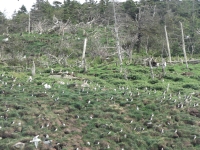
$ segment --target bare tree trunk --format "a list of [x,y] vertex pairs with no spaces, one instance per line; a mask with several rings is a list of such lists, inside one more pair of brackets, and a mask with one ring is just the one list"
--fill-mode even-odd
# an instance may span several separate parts
[[35,64],[33,60],[33,65],[31,70],[32,74],[33,77],[36,73],[35,72]]
[[149,36],[147,36],[146,49],[146,54],[148,54],[148,42]]
[[129,54],[129,63],[132,63],[132,55],[133,51],[131,46]]
[[115,23],[114,24],[116,38],[117,42],[116,41],[117,46],[117,50],[120,63],[120,65],[121,67],[123,62],[122,59],[121,46],[120,45],[118,31],[117,23],[117,19],[115,9],[115,1],[113,0],[113,4],[114,18]]
[[136,20],[138,28],[137,27],[138,32],[137,34],[137,38],[136,45],[135,43],[137,53],[141,52],[140,51],[141,41],[142,36],[141,29],[141,19],[140,21],[141,17],[141,7],[139,7],[139,14],[137,15],[136,13]]
[[153,17],[155,17],[156,10],[156,6],[155,4],[154,9]]
[[185,49],[185,45],[184,36],[182,23],[180,22],[181,29],[182,37],[182,44],[184,56],[185,60],[186,66],[188,69],[187,57]]
[[87,37],[85,37],[84,42],[83,50],[82,57],[82,64],[81,65],[83,69],[84,67],[84,71],[87,71],[86,64],[85,54],[86,50],[87,42]]
[[151,74],[151,78],[154,79],[154,76],[152,64],[151,65],[152,58],[150,58],[149,61],[150,70]]
[[163,76],[162,74],[163,78],[166,74],[165,70],[166,64],[166,63],[163,57],[164,53],[164,40],[163,42],[162,53],[161,57],[162,55],[162,60],[161,67],[162,65],[162,70]]
[[194,50],[194,46],[192,44],[192,48],[191,59],[193,56]]
[[30,33],[30,11],[29,13],[29,18],[28,29],[29,35]]
[[9,35],[9,29],[8,31],[9,26],[7,26],[6,31],[7,35]]
[[171,63],[171,55],[169,43],[168,36],[166,28],[166,24],[164,28],[165,29],[165,33],[166,37],[167,46],[169,58],[169,62]]
[[166,63],[164,59],[162,57],[162,68],[163,78],[166,74],[165,70],[166,66]]

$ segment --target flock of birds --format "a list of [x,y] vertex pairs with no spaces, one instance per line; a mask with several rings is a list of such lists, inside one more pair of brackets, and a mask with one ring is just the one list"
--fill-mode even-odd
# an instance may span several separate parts
[[[159,96],[155,101],[160,107],[170,105],[172,109],[184,109],[192,107],[197,107],[200,105],[196,99],[193,99],[194,92],[186,94],[181,94],[181,92],[175,93],[170,93],[170,84],[167,84],[166,89],[162,92],[154,89],[150,89],[146,87],[142,89],[132,89],[128,87],[121,86],[117,88],[108,88],[97,83],[90,82],[90,83],[86,80],[78,85],[79,89],[78,94],[83,96],[86,95],[90,95],[90,93],[103,92],[109,90],[113,95],[105,100],[98,98],[94,100],[90,99],[91,100],[86,100],[84,106],[86,111],[90,107],[87,107],[93,105],[95,101],[101,101],[103,106],[109,107],[116,106],[123,100],[119,95],[123,95],[121,96],[124,97],[124,102],[133,109],[135,109],[135,113],[144,111],[145,105],[138,105],[142,98],[151,97],[149,96],[155,95]],[[173,116],[166,116],[168,123],[162,122],[155,122],[154,119],[158,114],[154,114],[154,112],[151,112],[151,115],[144,117],[143,115],[144,121],[142,121],[147,123],[142,126],[137,126],[139,125],[134,123],[136,122],[135,118],[129,120],[129,126],[133,127],[132,130],[134,132],[144,132],[149,129],[148,126],[153,126],[156,132],[160,132],[161,137],[167,132],[171,132],[172,128],[174,130],[173,132],[178,136],[178,129],[174,129],[173,127],[168,130],[168,126],[172,126],[173,121],[171,121]],[[1,81],[2,86],[1,88],[9,87],[9,90],[13,90],[16,88],[21,88],[23,92],[26,90],[26,87],[22,87],[26,84],[18,82],[18,78],[13,76],[9,77],[4,73],[2,73],[0,83]],[[55,94],[50,90],[54,88],[55,84],[52,84],[43,82],[40,86],[41,90],[43,86],[43,93],[47,94],[54,102],[58,102],[62,99],[62,95]],[[36,149],[37,149],[40,142],[50,146],[53,141],[49,139],[49,135],[46,136],[45,140],[42,141],[39,137],[39,134],[29,141],[34,144]],[[64,81],[58,81],[56,88],[58,91],[62,86],[65,87],[70,84],[69,82],[74,83],[74,81],[70,81],[65,83]],[[109,136],[117,133],[114,131],[109,126],[113,126],[112,122],[105,124],[107,129],[110,129],[107,134]],[[128,135],[127,131],[122,128],[116,132],[119,133],[123,136],[122,138],[126,139]],[[32,84],[34,81],[33,76],[28,76],[26,82],[27,83]],[[40,129],[48,128],[50,124],[46,122],[46,125],[41,125]],[[88,117],[89,120],[93,120],[95,118],[94,114],[90,114]],[[87,147],[92,145],[92,141],[87,141],[86,143]],[[80,119],[82,115],[77,114],[75,119]],[[2,90],[1,94],[6,96],[6,91]],[[6,106],[6,112],[10,112],[10,108]],[[54,132],[58,131],[59,127],[55,127]],[[193,135],[193,140],[196,140],[197,135]],[[108,143],[106,147],[108,149],[110,149],[110,144]],[[18,122],[18,126],[22,126],[22,122]],[[99,145],[101,144],[98,140],[95,145]],[[29,96],[34,97],[34,92]],[[62,125],[64,127],[67,125],[63,122]],[[3,116],[0,118],[9,119]],[[66,91],[62,90],[62,94]],[[41,113],[38,117],[42,117]],[[23,145],[22,143],[18,143],[19,145]],[[121,150],[125,149],[121,146]],[[11,79],[12,82],[7,81]],[[74,85],[76,86],[79,84],[77,83]],[[56,115],[62,115],[61,113]],[[15,124],[14,120],[12,124]],[[76,149],[79,150],[78,146]]]

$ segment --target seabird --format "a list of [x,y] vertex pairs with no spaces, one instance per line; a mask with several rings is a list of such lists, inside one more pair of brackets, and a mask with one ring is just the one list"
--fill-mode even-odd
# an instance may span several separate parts
[[34,143],[37,150],[38,144],[38,142],[42,141],[38,138],[40,136],[38,135],[34,137],[33,140],[29,141],[31,142],[35,142]]

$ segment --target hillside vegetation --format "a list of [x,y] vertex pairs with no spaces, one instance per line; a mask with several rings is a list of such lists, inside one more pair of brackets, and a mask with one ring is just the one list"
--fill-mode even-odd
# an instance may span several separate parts
[[[107,149],[116,150],[196,150],[200,149],[200,110],[199,106],[200,90],[200,67],[198,63],[199,53],[199,10],[197,1],[160,1],[152,0],[136,3],[131,0],[121,3],[114,3],[102,0],[98,4],[92,1],[81,4],[75,1],[55,2],[52,7],[47,1],[38,0],[31,11],[31,22],[29,27],[29,16],[24,5],[19,11],[15,13],[12,19],[7,19],[1,14],[0,27],[0,63],[0,150],[12,150],[16,149],[27,150],[103,150]],[[164,26],[167,26],[168,37],[171,50],[172,62],[169,61],[169,51],[167,47]],[[185,46],[188,63],[188,68],[183,53],[184,46]],[[181,35],[180,22],[183,23],[184,36]],[[161,66],[150,65],[153,61]],[[86,50],[84,59],[83,49]],[[116,7],[116,14],[112,11]],[[119,55],[123,59],[120,63]]]
[[[30,150],[35,148],[34,144],[29,142],[37,134],[42,141],[49,140],[54,140],[49,144],[39,143],[38,149],[114,149],[149,149],[153,150],[158,149],[199,149],[200,140],[199,137],[199,100],[199,65],[190,65],[190,70],[186,69],[185,65],[180,64],[167,66],[166,71],[166,76],[159,80],[159,74],[162,73],[161,68],[155,68],[154,71],[157,77],[153,80],[151,80],[149,67],[143,67],[139,65],[124,66],[127,72],[127,76],[125,80],[124,74],[119,73],[119,68],[112,64],[104,64],[91,67],[87,73],[82,74],[78,68],[63,68],[62,72],[69,72],[61,76],[59,67],[54,68],[55,72],[50,74],[50,69],[46,68],[38,70],[32,81],[29,78],[30,72],[18,72],[14,71],[8,66],[1,66],[1,110],[0,114],[1,118],[0,122],[1,126],[0,132],[1,140],[0,149],[12,149],[14,144],[18,142],[26,143],[24,149]],[[51,88],[45,89],[45,84],[51,85]],[[45,138],[48,133],[49,139]],[[75,72],[72,75],[71,71]]]

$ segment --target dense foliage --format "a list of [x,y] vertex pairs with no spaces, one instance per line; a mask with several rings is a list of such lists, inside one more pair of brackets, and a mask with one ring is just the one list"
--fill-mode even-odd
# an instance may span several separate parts
[[[200,69],[197,58],[200,52],[199,9],[200,1],[179,1],[141,0],[139,4],[131,0],[124,2],[116,2],[105,0],[96,1],[90,0],[82,4],[76,1],[66,0],[62,3],[54,1],[52,6],[47,0],[37,0],[29,13],[24,6],[13,14],[12,19],[7,19],[4,14],[0,12],[0,137],[0,149],[5,150],[23,149],[28,150],[38,149],[43,150],[66,150],[81,149],[85,150],[94,149],[129,150],[133,149],[140,150],[200,150],[200,136],[199,132],[200,120],[199,97],[200,78],[199,73]],[[180,21],[183,25],[184,39],[187,57],[191,59],[186,66],[183,56],[183,48]],[[168,61],[168,53],[164,28],[166,26],[172,58],[172,63]],[[32,141],[34,137],[38,137],[40,141],[37,148]],[[118,54],[123,57],[123,63],[119,63]],[[156,66],[158,61],[162,66]],[[153,56],[153,62],[149,57]],[[120,48],[120,53],[116,48]]]
[[[200,1],[189,1],[185,0],[181,1],[164,1],[154,0],[135,2],[132,0],[128,0],[124,2],[116,3],[116,8],[121,44],[125,51],[130,51],[130,49],[136,52],[147,53],[148,55],[161,56],[167,56],[165,40],[164,25],[166,25],[169,37],[170,46],[172,50],[172,56],[181,56],[181,34],[179,21],[183,23],[187,53],[192,54],[199,54],[200,41],[199,38],[199,30],[198,28],[200,24],[199,17],[199,9]],[[53,16],[64,23],[67,23],[75,27],[81,24],[92,24],[94,32],[99,26],[103,26],[106,28],[111,29],[113,25],[113,10],[112,1],[102,0],[98,3],[94,1],[89,1],[82,4],[77,1],[66,0],[62,3],[55,0],[52,6],[48,1],[42,0],[37,0],[30,11],[31,27],[32,32],[42,32],[46,31],[54,25]],[[9,33],[26,32],[28,31],[28,13],[24,5],[14,14],[12,19],[6,19],[2,12],[0,21],[2,26],[0,33],[6,32],[6,27]],[[102,45],[106,44],[102,41],[107,41],[105,36],[104,40],[99,41]],[[87,30],[86,26],[81,26],[83,30]],[[115,38],[113,32],[110,36]],[[112,45],[107,45],[107,47],[114,46]],[[74,46],[69,48],[74,49]]]

